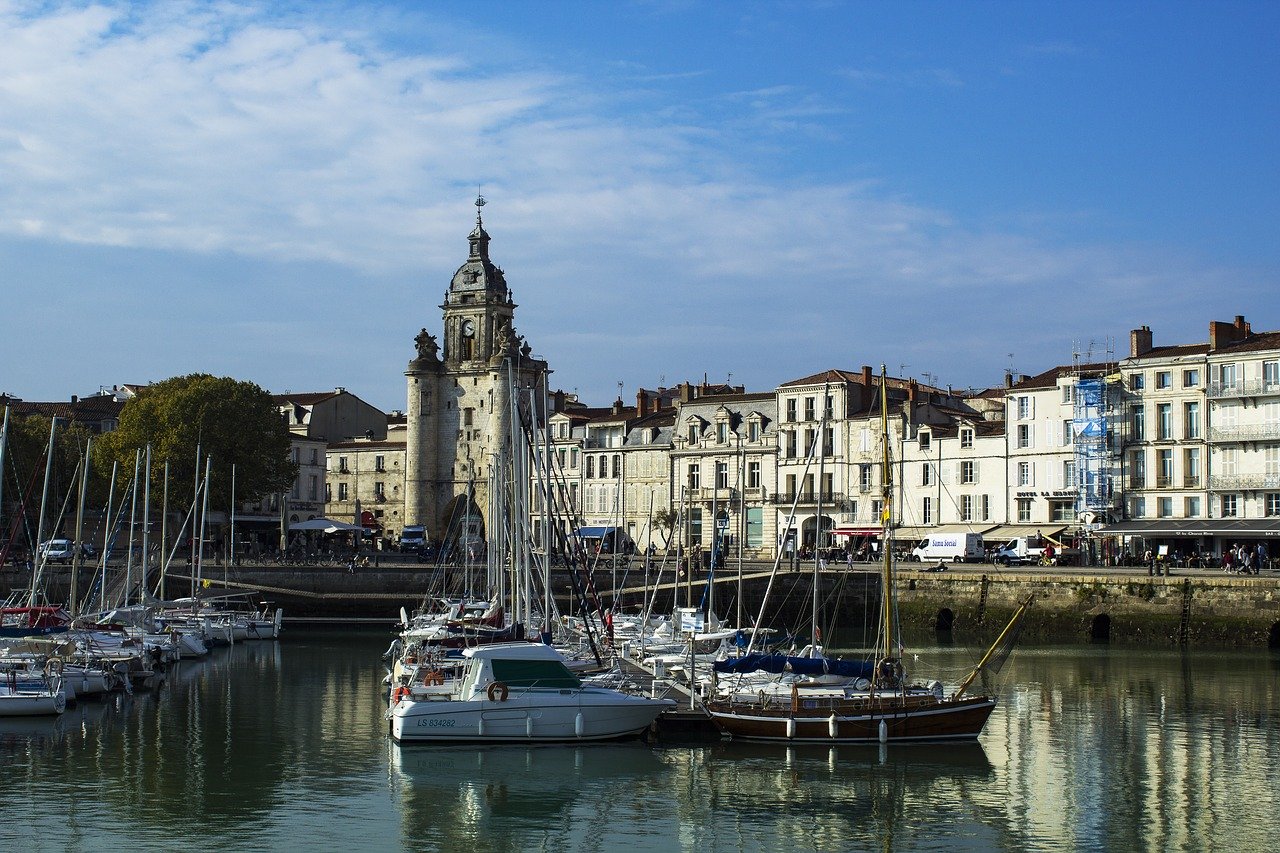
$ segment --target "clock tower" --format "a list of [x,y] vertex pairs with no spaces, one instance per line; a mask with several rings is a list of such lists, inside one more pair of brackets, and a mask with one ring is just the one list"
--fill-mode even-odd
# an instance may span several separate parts
[[453,366],[485,364],[492,358],[500,345],[499,336],[504,326],[511,327],[515,307],[502,270],[493,264],[489,256],[489,236],[483,226],[481,210],[486,200],[478,196],[476,226],[468,236],[469,254],[467,260],[454,273],[441,308],[444,313],[444,359],[446,364]]
[[515,305],[503,271],[489,260],[489,235],[484,229],[481,212],[486,200],[478,196],[475,227],[468,236],[468,257],[453,275],[440,308],[443,313],[443,350],[424,328],[416,339],[418,354],[407,366],[405,524],[425,525],[429,537],[438,541],[481,535],[488,528],[489,486],[503,477],[503,461],[511,443],[511,401],[514,393],[522,408],[541,404],[542,394],[527,391],[542,388],[547,372],[546,362],[532,356],[530,346],[514,330]]

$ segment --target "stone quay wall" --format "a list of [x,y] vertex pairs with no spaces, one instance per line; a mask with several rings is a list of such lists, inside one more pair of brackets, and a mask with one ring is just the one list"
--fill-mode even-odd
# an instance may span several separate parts
[[[1201,570],[1165,577],[1117,569],[1011,569],[965,566],[938,573],[904,568],[897,573],[900,622],[912,636],[941,630],[959,641],[981,643],[993,638],[1028,595],[1036,596],[1023,633],[1024,641],[1073,643],[1106,640],[1124,644],[1280,647],[1280,576],[1245,577]],[[402,606],[411,611],[437,590],[440,575],[432,565],[386,563],[349,572],[342,566],[206,566],[207,587],[249,591],[255,599],[285,608],[286,617],[385,619],[394,624]],[[827,633],[821,640],[830,648],[858,647],[877,629],[880,600],[879,573],[858,567],[831,567],[820,573],[819,620]],[[789,630],[807,641],[812,603],[812,568],[782,570],[774,580],[762,624]],[[704,604],[705,577],[673,584],[668,569],[652,612],[669,613],[673,606]],[[757,622],[769,583],[769,565],[751,564],[744,568],[741,611],[747,624]],[[717,572],[713,603],[718,616],[732,623],[737,621],[737,569],[732,566]],[[624,609],[635,612],[645,598],[640,576],[634,572],[619,577],[625,584],[617,592]],[[69,568],[48,567],[45,587],[50,601],[64,601],[69,590]],[[553,572],[552,587],[561,613],[577,612],[566,571]],[[26,589],[31,580],[26,572],[7,565],[0,573],[0,593]],[[191,582],[186,565],[169,576],[167,595],[172,598],[190,594]],[[595,592],[606,605],[613,597],[613,574],[605,569],[594,574]],[[78,588],[86,590],[91,574],[86,569]],[[451,588],[461,588],[453,568]]]

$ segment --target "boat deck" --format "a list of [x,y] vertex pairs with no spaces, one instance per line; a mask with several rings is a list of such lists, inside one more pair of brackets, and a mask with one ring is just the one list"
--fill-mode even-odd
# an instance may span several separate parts
[[721,735],[700,702],[692,703],[688,686],[672,677],[658,677],[653,670],[634,658],[622,658],[621,666],[629,680],[639,685],[644,695],[656,698],[669,698],[677,700],[677,707],[661,714],[652,725],[650,731],[651,736],[659,740],[704,739],[720,739]]

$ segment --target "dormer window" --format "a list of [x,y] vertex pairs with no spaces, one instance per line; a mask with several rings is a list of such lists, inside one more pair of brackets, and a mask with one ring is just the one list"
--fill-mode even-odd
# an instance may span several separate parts
[[724,444],[728,442],[728,424],[725,422],[721,422],[717,424],[717,443]]
[[927,431],[921,431],[918,436],[919,446],[920,450],[929,450],[931,443],[931,433]]
[[687,440],[689,444],[696,444],[698,439],[698,428],[696,424],[692,423],[688,425],[687,436]]

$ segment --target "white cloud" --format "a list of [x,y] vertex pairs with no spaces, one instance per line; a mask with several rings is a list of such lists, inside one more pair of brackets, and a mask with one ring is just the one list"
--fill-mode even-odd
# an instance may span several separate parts
[[[401,347],[376,358],[397,364],[419,323],[438,323],[434,307],[463,251],[474,184],[483,183],[494,250],[521,302],[521,329],[566,382],[607,389],[628,370],[651,372],[628,346],[696,375],[714,367],[762,383],[889,356],[875,351],[948,340],[954,349],[941,364],[918,366],[941,374],[965,364],[998,365],[1017,341],[1031,349],[1063,329],[1146,322],[1153,295],[1212,281],[1231,291],[1230,276],[1156,249],[1053,245],[1049,239],[987,229],[874,182],[845,178],[784,184],[737,161],[719,126],[685,104],[663,105],[650,115],[622,113],[626,98],[554,70],[500,70],[460,52],[399,53],[379,47],[378,36],[301,18],[276,18],[254,5],[165,4],[140,7],[0,8],[0,235],[59,245],[111,246],[333,265],[356,276],[426,276],[427,301],[405,312],[403,284],[363,290],[362,308],[386,319],[357,343],[364,349]],[[713,108],[736,103],[750,122],[822,124],[823,102],[788,85],[725,93]],[[259,334],[273,355],[282,334],[328,340],[332,312],[279,325],[248,320],[234,329],[239,361]],[[961,79],[945,68],[895,73],[852,69],[846,75],[863,82],[956,87]],[[226,322],[269,297],[262,286],[227,282]],[[324,363],[324,346],[307,344],[315,373],[335,372],[341,356]],[[344,295],[332,279],[314,284],[316,298]],[[994,348],[970,332],[984,326],[1001,330]],[[137,282],[144,303],[170,284]],[[668,106],[682,121],[671,125],[660,117]]]

